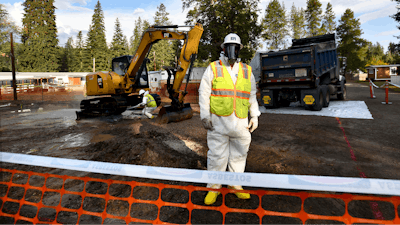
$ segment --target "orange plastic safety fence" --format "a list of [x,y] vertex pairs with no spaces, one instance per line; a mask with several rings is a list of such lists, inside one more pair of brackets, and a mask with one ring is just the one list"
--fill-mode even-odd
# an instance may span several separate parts
[[[314,193],[301,191],[295,192],[255,190],[245,190],[252,195],[250,200],[241,200],[236,198],[233,190],[222,188],[221,193],[216,202],[210,206],[204,205],[203,200],[209,189],[204,187],[145,183],[133,181],[126,181],[98,179],[86,177],[78,177],[1,169],[0,184],[0,223],[18,223],[22,222],[59,224],[70,223],[115,223],[120,222],[161,223],[165,224],[174,223],[184,224],[189,223],[283,223],[287,224],[298,223],[373,223],[400,224],[400,196],[385,197],[366,195]],[[384,220],[377,220],[369,207],[370,201],[377,202]]]

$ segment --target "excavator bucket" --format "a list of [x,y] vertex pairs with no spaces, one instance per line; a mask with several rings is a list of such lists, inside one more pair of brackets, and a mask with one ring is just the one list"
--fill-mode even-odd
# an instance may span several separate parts
[[165,106],[161,108],[157,117],[156,122],[161,123],[159,124],[164,124],[172,122],[176,122],[189,119],[192,118],[193,114],[192,107],[191,109],[190,103],[186,103],[182,109],[180,110],[170,106]]

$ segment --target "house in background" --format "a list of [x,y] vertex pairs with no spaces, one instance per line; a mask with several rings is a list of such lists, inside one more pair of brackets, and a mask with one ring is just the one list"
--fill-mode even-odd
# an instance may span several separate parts
[[368,76],[367,78],[373,80],[391,80],[392,78],[392,76],[398,76],[398,71],[400,74],[400,64],[394,64],[390,65],[373,65],[366,67],[367,72]]

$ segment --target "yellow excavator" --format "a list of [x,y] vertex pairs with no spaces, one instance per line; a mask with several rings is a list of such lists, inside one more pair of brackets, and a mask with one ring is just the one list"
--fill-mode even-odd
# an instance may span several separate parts
[[[143,34],[140,43],[134,56],[126,55],[112,59],[112,71],[91,73],[86,76],[86,92],[87,96],[103,96],[100,97],[82,100],[80,105],[81,111],[76,112],[77,120],[87,117],[99,116],[118,115],[125,111],[127,107],[139,104],[142,100],[140,95],[136,94],[140,89],[149,90],[149,84],[148,73],[146,65],[149,60],[145,57],[150,53],[151,46],[161,40],[185,40],[182,48],[176,68],[169,67],[165,67],[168,74],[167,85],[167,89],[171,102],[170,106],[161,107],[157,120],[160,123],[164,123],[175,122],[191,118],[193,113],[189,103],[184,104],[184,98],[187,93],[186,88],[182,91],[180,88],[187,72],[188,72],[186,87],[189,82],[189,77],[193,64],[198,52],[199,42],[203,32],[203,26],[198,23],[193,26],[179,26],[175,25],[167,26],[153,26],[147,29]],[[159,107],[161,100],[157,94],[152,94]],[[178,31],[177,29],[183,27],[190,27],[190,31]],[[173,82],[171,82],[173,76]]]

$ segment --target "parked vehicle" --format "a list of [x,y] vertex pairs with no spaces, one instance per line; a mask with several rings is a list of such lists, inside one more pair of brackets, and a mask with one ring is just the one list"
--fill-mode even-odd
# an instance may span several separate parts
[[346,99],[346,81],[343,74],[346,58],[340,60],[344,66],[340,67],[335,41],[335,34],[329,34],[306,38],[292,40],[292,46],[288,49],[274,52],[262,53],[259,57],[261,66],[259,87],[261,91],[261,102],[268,108],[275,108],[281,106],[289,106],[291,102],[298,102],[307,109],[319,111],[324,107],[328,107],[330,102],[331,97],[335,96],[342,100]]

